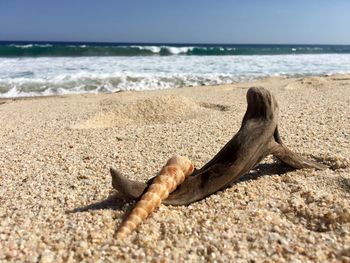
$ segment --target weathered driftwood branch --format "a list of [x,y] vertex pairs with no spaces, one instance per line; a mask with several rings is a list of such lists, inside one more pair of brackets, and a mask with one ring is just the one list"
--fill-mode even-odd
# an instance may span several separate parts
[[[307,168],[325,169],[324,165],[311,161],[307,160],[290,150],[283,144],[278,131],[278,105],[273,95],[266,89],[253,87],[248,90],[247,95],[247,100],[248,106],[242,122],[241,128],[227,144],[206,164],[200,169],[194,171],[192,175],[185,180],[163,203],[174,205],[187,205],[202,199],[228,186],[240,177],[247,173],[259,163],[264,158],[271,153],[282,162],[296,169]],[[146,183],[128,180],[115,169],[111,168],[112,181],[113,187],[121,193],[125,198],[138,199],[153,179]]]

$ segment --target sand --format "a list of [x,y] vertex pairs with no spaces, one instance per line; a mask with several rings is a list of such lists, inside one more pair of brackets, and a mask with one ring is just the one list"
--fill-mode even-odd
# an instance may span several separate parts
[[[248,83],[209,87],[193,87],[159,91],[139,92],[122,92],[113,94],[77,95],[0,101],[0,261],[37,262],[106,262],[127,261],[170,262],[174,261],[203,262],[290,262],[350,262],[350,75],[335,75],[331,76],[292,78],[270,78]],[[198,168],[206,163],[237,131],[246,108],[245,94],[250,86],[263,86],[275,94],[280,106],[280,133],[287,146],[306,157],[327,164],[331,167],[323,171],[309,170],[286,171],[271,157],[267,157],[261,165],[230,187],[190,206],[161,206],[124,241],[113,238],[114,231],[134,204],[115,198],[108,167],[114,166],[130,178],[142,181],[154,176],[174,153],[188,156]]]

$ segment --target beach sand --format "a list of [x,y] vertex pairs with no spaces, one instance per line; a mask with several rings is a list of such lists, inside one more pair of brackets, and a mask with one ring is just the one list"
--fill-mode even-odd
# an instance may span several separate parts
[[[55,262],[71,262],[83,260],[87,262],[145,261],[164,262],[180,261],[257,262],[315,262],[350,261],[350,75],[334,75],[325,77],[269,78],[253,82],[209,87],[205,86],[143,92],[123,92],[111,94],[59,96],[55,97],[0,100],[0,261]],[[317,160],[332,167],[325,170],[302,170],[288,171],[278,166],[272,157],[265,158],[261,165],[230,187],[190,206],[161,206],[127,238],[121,242],[113,237],[114,232],[134,203],[117,200],[112,189],[109,167],[114,166],[130,178],[144,181],[155,175],[173,154],[185,155],[199,168],[213,157],[238,130],[246,107],[246,91],[253,86],[261,86],[270,90],[277,98],[280,108],[279,129],[285,144],[291,149],[312,160]]]

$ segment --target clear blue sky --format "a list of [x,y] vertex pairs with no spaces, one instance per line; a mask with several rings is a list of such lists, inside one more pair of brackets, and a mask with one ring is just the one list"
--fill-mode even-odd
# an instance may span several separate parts
[[247,0],[114,0],[0,0],[0,40],[72,41],[142,42],[213,43],[265,43],[350,44],[350,0]]

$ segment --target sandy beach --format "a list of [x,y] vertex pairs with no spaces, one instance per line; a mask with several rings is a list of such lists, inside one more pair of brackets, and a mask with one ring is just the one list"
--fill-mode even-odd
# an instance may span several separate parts
[[[330,75],[332,76],[289,78],[273,77],[256,81],[229,85],[192,87],[153,91],[133,92],[129,91],[110,94],[84,95],[0,100],[0,262],[7,262],[114,262],[118,261],[180,262],[350,262],[350,75]],[[270,90],[276,97],[280,108],[279,128],[283,141],[289,148],[307,158],[328,165],[329,169],[320,171],[311,169],[289,171],[281,166],[271,157],[265,158],[259,166],[230,187],[188,206],[161,206],[124,241],[113,238],[114,232],[134,203],[121,200],[114,196],[109,169],[112,165],[130,178],[145,181],[155,175],[173,154],[185,155],[199,168],[212,158],[239,129],[246,107],[246,91],[253,86],[261,86]]]

